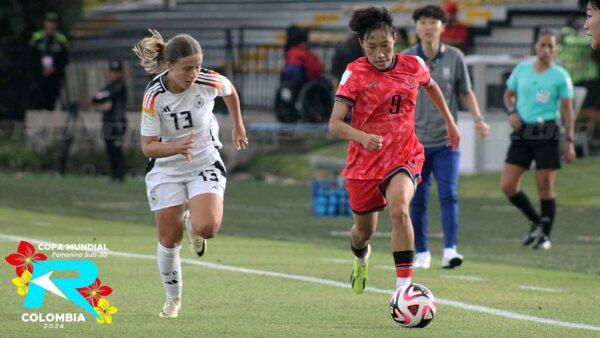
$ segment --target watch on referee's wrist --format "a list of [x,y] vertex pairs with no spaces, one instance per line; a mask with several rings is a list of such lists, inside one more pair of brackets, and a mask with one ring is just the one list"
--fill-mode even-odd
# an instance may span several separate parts
[[574,138],[570,136],[566,136],[568,137],[565,137],[565,141],[569,143],[574,143]]
[[512,108],[507,109],[507,115],[515,114],[517,113],[515,108],[514,107]]

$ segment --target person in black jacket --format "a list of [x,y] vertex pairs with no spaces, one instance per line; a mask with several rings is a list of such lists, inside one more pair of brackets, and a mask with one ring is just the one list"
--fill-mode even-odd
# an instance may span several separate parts
[[127,89],[124,79],[123,66],[120,61],[111,61],[109,65],[110,73],[110,83],[100,91],[94,95],[92,102],[103,114],[102,118],[103,126],[103,135],[110,164],[111,170],[111,179],[116,182],[120,182],[124,181],[125,171],[125,164],[122,149],[124,136],[126,129],[126,119]]

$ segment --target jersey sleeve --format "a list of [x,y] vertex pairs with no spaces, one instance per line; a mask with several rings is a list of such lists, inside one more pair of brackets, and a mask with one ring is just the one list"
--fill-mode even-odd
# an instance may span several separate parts
[[567,71],[564,69],[561,73],[563,74],[563,80],[560,87],[559,88],[559,96],[561,99],[568,98],[572,98],[574,97],[574,93],[573,84],[571,79]]
[[515,92],[517,91],[518,82],[518,78],[521,67],[521,63],[515,67],[507,81],[506,84],[509,89]]
[[346,69],[341,78],[336,94],[335,100],[343,102],[347,104],[352,107],[354,106],[358,97],[359,93],[360,84],[359,77],[350,63]]
[[233,90],[233,86],[229,79],[224,76],[221,76],[223,82],[221,87],[219,90],[218,96],[224,97],[222,96],[228,96],[232,95]]
[[160,119],[157,113],[158,109],[157,98],[159,94],[158,92],[151,90],[147,90],[144,96],[142,107],[141,129],[141,136],[160,136]]
[[430,83],[431,77],[430,72],[428,67],[422,58],[418,56],[414,56],[418,62],[415,73],[415,79],[422,87]]
[[232,95],[233,90],[232,89],[233,87],[231,83],[227,78],[215,71],[204,69],[202,69],[195,83],[201,84],[208,87],[210,92],[213,93],[213,98],[216,98],[218,96],[228,96]]
[[468,94],[472,90],[472,86],[468,70],[466,63],[464,59],[464,55],[460,52],[458,54],[456,68],[456,77],[457,83],[456,83],[459,93],[463,95]]

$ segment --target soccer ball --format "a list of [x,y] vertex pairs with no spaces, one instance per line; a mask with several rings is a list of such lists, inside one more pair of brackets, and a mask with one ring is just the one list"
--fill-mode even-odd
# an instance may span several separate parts
[[398,289],[393,294],[389,304],[390,314],[394,322],[400,326],[409,328],[414,327],[422,328],[427,326],[434,318],[436,310],[436,305],[434,297],[430,290],[422,285],[413,283],[409,285]]

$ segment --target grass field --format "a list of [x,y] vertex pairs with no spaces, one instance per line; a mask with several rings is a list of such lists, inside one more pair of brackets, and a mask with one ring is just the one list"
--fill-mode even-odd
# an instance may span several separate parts
[[[157,315],[165,298],[155,262],[156,238],[152,215],[148,210],[142,179],[133,179],[122,185],[109,184],[104,178],[0,175],[0,251],[2,257],[15,252],[20,239],[67,243],[105,243],[112,253],[106,258],[96,258],[102,282],[115,290],[107,299],[118,309],[112,325],[99,325],[87,314],[85,323],[65,323],[61,329],[43,329],[43,323],[22,323],[23,301],[10,281],[15,275],[13,267],[4,262],[0,263],[0,336],[101,337],[241,336],[246,337],[283,336],[331,336],[500,337],[587,337],[600,335],[600,213],[599,159],[579,162],[560,171],[557,187],[559,208],[552,250],[543,253],[521,247],[519,242],[527,227],[521,215],[511,208],[498,191],[498,174],[460,178],[461,226],[459,249],[466,259],[464,265],[454,270],[440,270],[441,238],[432,236],[431,247],[434,258],[431,270],[415,270],[414,280],[429,287],[440,301],[436,319],[425,329],[401,329],[394,326],[387,312],[387,302],[394,283],[393,263],[389,251],[389,223],[384,216],[379,229],[381,236],[374,239],[370,273],[370,290],[362,295],[355,295],[346,287],[351,265],[347,231],[351,222],[349,218],[315,218],[310,215],[310,188],[308,184],[285,186],[260,182],[230,180],[226,196],[225,216],[221,234],[210,242],[206,259],[194,259],[184,246],[184,305],[177,320],[159,320]],[[26,312],[82,312],[72,304],[48,294],[42,310]],[[432,232],[438,232],[439,209],[432,203]],[[525,186],[531,197],[535,196],[530,176]]]

